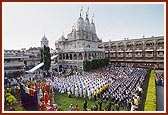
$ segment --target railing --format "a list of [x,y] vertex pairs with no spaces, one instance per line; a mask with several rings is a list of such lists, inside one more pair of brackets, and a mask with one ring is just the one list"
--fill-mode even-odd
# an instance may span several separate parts
[[131,54],[127,54],[126,57],[133,57],[133,55]]
[[6,68],[7,67],[13,67],[24,66],[24,63],[22,62],[11,62],[9,63],[4,63],[4,67]]
[[122,54],[118,54],[117,57],[122,58],[125,56]]
[[142,54],[135,54],[135,57],[142,57]]
[[116,57],[116,55],[110,55],[110,57]]
[[11,73],[19,71],[23,71],[23,69],[15,69],[13,70],[3,70],[7,73]]
[[145,54],[145,57],[154,57],[154,55],[152,54]]
[[164,57],[164,54],[157,54],[157,57]]

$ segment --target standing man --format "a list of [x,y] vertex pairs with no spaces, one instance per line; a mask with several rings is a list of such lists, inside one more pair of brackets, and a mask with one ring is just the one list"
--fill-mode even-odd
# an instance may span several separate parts
[[94,92],[94,101],[96,101],[96,89]]
[[101,111],[102,105],[102,99],[99,99],[98,103],[99,105],[99,111]]
[[90,101],[91,99],[91,91],[89,87],[88,92],[88,97]]
[[81,98],[82,96],[82,88],[81,86],[79,90],[80,96]]
[[87,101],[88,100],[84,99],[84,103],[83,108],[84,111],[87,111]]
[[45,91],[44,96],[44,101],[46,105],[48,102],[48,97],[49,99],[48,93],[49,92]]

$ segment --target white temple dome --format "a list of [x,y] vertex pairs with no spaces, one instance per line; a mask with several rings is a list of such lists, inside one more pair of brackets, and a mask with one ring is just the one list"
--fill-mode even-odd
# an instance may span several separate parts
[[78,18],[77,25],[77,30],[84,30],[84,21],[82,17],[81,16]]
[[65,42],[66,40],[64,36],[62,34],[61,38],[58,39],[58,42]]
[[95,24],[93,22],[93,20],[90,26],[90,29],[91,33],[96,34]]
[[43,36],[41,41],[48,41],[44,33],[44,36]]

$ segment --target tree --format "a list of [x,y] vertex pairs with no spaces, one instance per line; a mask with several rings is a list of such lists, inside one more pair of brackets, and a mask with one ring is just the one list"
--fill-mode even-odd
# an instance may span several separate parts
[[84,71],[90,71],[91,67],[90,69],[90,61],[86,60],[85,59],[83,63]]
[[5,95],[4,98],[5,96],[5,101],[9,104],[11,105],[16,103],[17,101],[17,99],[10,93],[8,92],[3,95]]
[[107,58],[105,59],[96,59],[91,61],[87,60],[84,60],[83,65],[84,71],[88,71],[96,69],[101,68],[108,66],[110,60]]
[[49,70],[51,63],[51,59],[50,48],[45,46],[44,44],[44,47],[40,49],[40,62],[44,62],[44,66],[40,69]]

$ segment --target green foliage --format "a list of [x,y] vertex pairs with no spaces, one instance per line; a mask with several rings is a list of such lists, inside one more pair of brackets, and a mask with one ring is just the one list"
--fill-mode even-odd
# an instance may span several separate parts
[[151,70],[149,81],[148,85],[148,89],[147,96],[145,104],[144,111],[156,111],[156,86],[154,76],[154,70]]
[[5,97],[4,95],[5,98],[11,95],[11,93],[5,93]]
[[84,59],[83,64],[84,71],[89,71],[91,69],[90,66],[91,62],[87,60],[85,60]]
[[43,60],[43,48],[40,48],[40,61],[42,64]]
[[109,59],[107,58],[105,59],[97,59],[90,61],[88,60],[84,60],[83,64],[84,70],[85,71],[89,71],[93,69],[96,69],[104,67],[108,65],[109,63]]
[[[80,111],[83,111],[83,108],[84,98],[79,97],[77,98],[73,95],[72,94],[72,98],[69,98],[67,94],[68,93],[61,94],[63,93],[56,92],[54,97],[55,101],[58,105],[58,109],[56,110],[61,111],[69,111],[69,107],[71,103],[73,106],[74,107],[77,103],[78,107],[79,105]],[[86,98],[87,100],[87,108],[90,109],[92,109],[90,108],[99,102],[95,101],[94,102],[93,96],[91,100],[88,100],[88,98]],[[104,110],[106,103],[104,100],[102,104],[102,109]],[[114,102],[112,105],[112,109],[116,110],[115,107]],[[120,111],[123,111],[124,109],[124,108],[122,105],[120,108]]]
[[29,51],[34,50],[39,50],[41,48],[39,47],[31,47],[27,50]]
[[17,99],[12,95],[10,94],[12,93],[7,93],[5,94],[5,98],[7,102],[7,103],[12,104],[16,103],[17,101]]
[[147,93],[148,86],[150,75],[150,70],[149,69],[147,75],[146,75],[142,86],[143,92],[142,93],[142,97],[140,101],[139,107],[138,107],[140,111],[144,111],[144,107]]
[[21,106],[19,106],[15,108],[15,111],[25,111],[25,108]]
[[44,47],[40,49],[40,62],[44,62],[44,66],[40,69],[49,70],[51,62],[51,59],[50,48],[45,46]]

